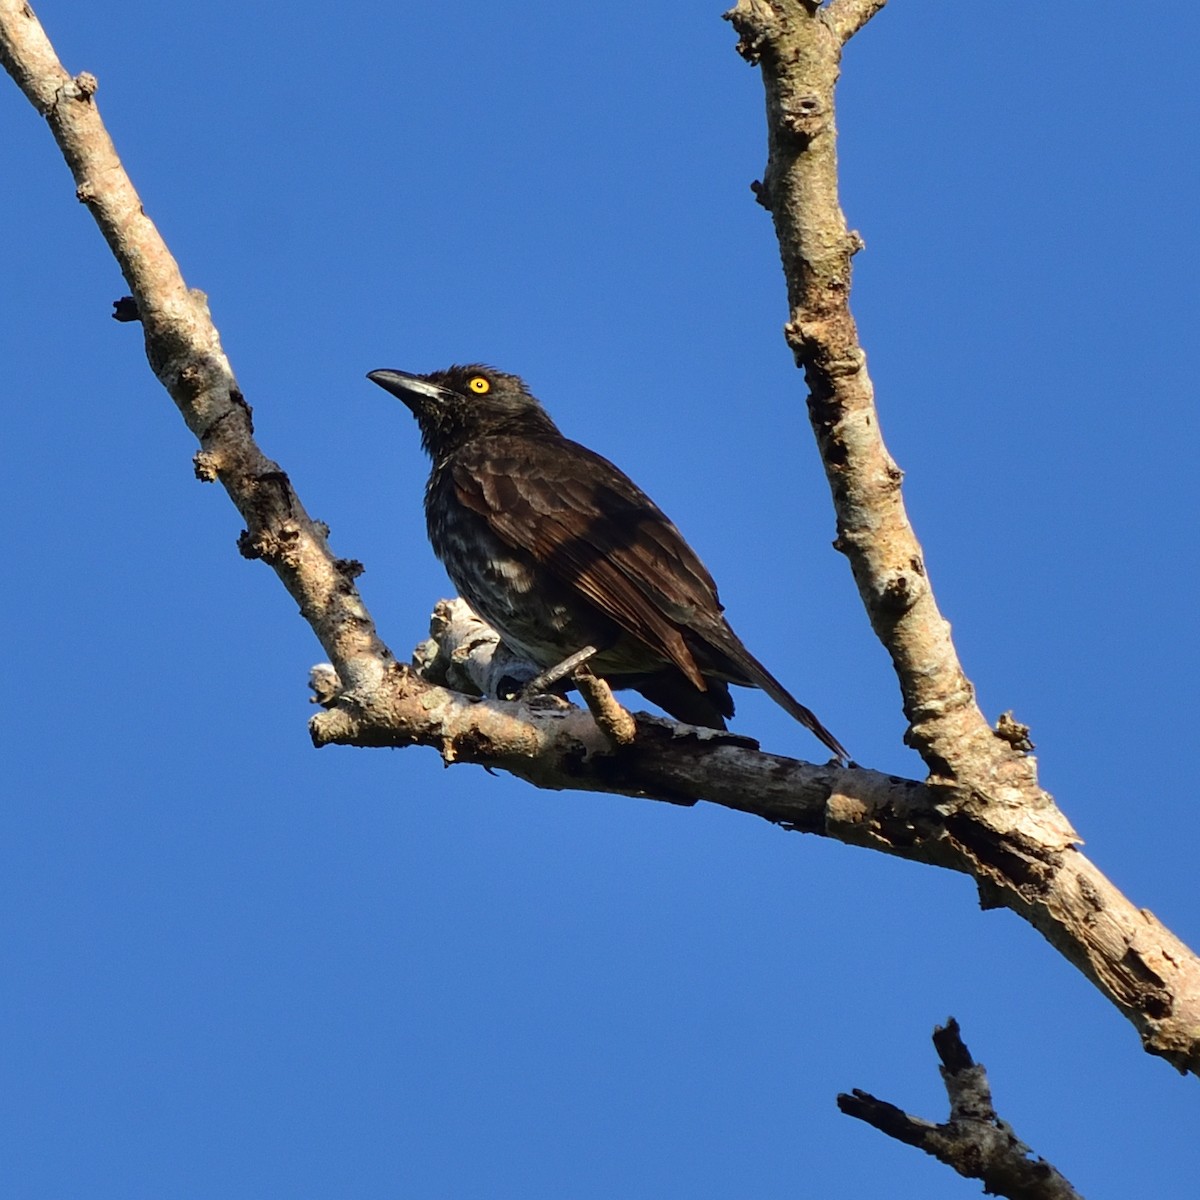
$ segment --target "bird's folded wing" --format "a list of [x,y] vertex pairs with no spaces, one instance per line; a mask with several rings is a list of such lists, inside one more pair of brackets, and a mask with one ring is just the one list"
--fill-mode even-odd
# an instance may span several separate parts
[[454,468],[453,477],[459,501],[485,518],[498,537],[527,551],[567,585],[575,587],[618,626],[665,655],[702,691],[707,686],[682,631],[690,628],[702,636],[707,617],[720,610],[715,583],[675,527],[651,500],[610,462],[564,438],[555,456],[522,454],[519,439],[495,438],[474,444]]

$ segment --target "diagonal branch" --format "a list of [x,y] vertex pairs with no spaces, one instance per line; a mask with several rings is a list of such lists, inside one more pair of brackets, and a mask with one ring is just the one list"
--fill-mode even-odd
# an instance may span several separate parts
[[336,559],[328,547],[325,529],[307,515],[286,474],[254,443],[251,411],[237,384],[201,292],[188,290],[177,264],[144,209],[101,120],[94,97],[98,86],[95,77],[84,72],[73,79],[59,61],[32,9],[20,0],[0,0],[0,60],[49,126],[75,179],[77,197],[86,204],[105,238],[133,294],[150,364],[200,443],[195,472],[206,483],[219,479],[247,523],[239,545],[245,557],[264,559],[277,573],[349,687],[363,687],[377,682],[390,658],[352,582],[360,569],[357,563]]
[[[308,518],[285,473],[255,444],[250,416],[201,293],[189,290],[120,163],[95,106],[96,79],[65,72],[27,3],[0,0],[0,60],[48,123],[75,177],[77,190],[101,228],[133,292],[151,366],[202,445],[195,462],[200,479],[221,482],[247,522],[240,548],[274,568],[331,658],[341,683],[322,682],[323,711],[309,723],[315,744],[436,746],[446,758],[506,770],[541,787],[597,791],[692,804],[703,799],[803,831],[973,875],[988,906],[1007,905],[1035,926],[1133,1022],[1149,1051],[1200,1075],[1200,962],[1149,913],[1136,907],[1073,847],[1074,834],[1051,800],[1037,789],[1031,762],[982,722],[932,599],[899,497],[898,476],[879,440],[865,367],[845,301],[853,240],[837,207],[832,138],[832,90],[841,40],[819,16],[796,27],[796,8],[753,0],[755,15],[782,13],[803,65],[825,91],[805,91],[776,66],[782,26],[768,22],[757,32],[737,15],[747,53],[761,53],[774,131],[766,187],[784,248],[794,312],[790,335],[813,392],[810,405],[838,507],[842,539],[877,629],[893,653],[917,743],[933,771],[926,784],[863,770],[818,767],[760,752],[751,740],[637,716],[632,733],[616,713],[610,739],[584,711],[480,701],[427,681],[391,658],[353,584],[359,564],[332,555],[323,526]],[[792,132],[778,123],[790,112]]]
[[982,1180],[987,1194],[1004,1196],[1012,1200],[1081,1200],[1079,1194],[1052,1165],[1034,1154],[996,1113],[985,1069],[974,1062],[960,1035],[958,1023],[951,1017],[945,1027],[937,1027],[932,1038],[941,1062],[941,1072],[950,1102],[949,1121],[939,1125],[910,1114],[859,1089],[836,1097],[841,1112],[864,1121],[897,1141],[920,1148],[966,1177]]

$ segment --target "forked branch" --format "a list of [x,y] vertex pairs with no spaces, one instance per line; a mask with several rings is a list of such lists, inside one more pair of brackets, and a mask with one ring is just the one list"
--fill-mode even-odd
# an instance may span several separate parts
[[941,1062],[941,1072],[950,1102],[949,1120],[939,1125],[913,1115],[860,1089],[836,1098],[842,1112],[864,1121],[892,1138],[924,1150],[966,1177],[983,1181],[986,1193],[1016,1200],[1082,1200],[1078,1193],[1053,1165],[1034,1154],[996,1113],[985,1068],[974,1061],[962,1040],[957,1022],[952,1017],[945,1027],[936,1028],[932,1039]]

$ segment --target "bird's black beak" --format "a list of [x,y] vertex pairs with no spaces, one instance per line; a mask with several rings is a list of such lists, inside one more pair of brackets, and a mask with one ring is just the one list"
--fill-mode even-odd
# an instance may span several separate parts
[[403,402],[411,409],[416,410],[430,401],[438,401],[444,399],[447,393],[446,389],[429,381],[422,376],[396,370],[382,369],[369,372],[367,378]]

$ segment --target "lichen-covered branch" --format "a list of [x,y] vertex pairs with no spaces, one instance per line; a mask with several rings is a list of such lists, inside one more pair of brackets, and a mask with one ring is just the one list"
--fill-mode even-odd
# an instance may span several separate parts
[[[780,227],[793,305],[791,335],[813,391],[811,409],[834,490],[843,540],[875,624],[897,661],[916,743],[933,769],[926,784],[859,769],[820,767],[761,753],[749,739],[683,727],[639,714],[631,718],[596,691],[606,734],[589,713],[556,700],[522,705],[479,700],[441,685],[501,692],[498,681],[525,682],[527,667],[494,655],[499,639],[479,623],[440,619],[420,661],[439,683],[397,664],[381,641],[353,583],[359,564],[334,557],[322,526],[308,518],[285,473],[255,444],[250,415],[200,293],[189,290],[121,166],[95,105],[96,80],[67,73],[23,0],[0,0],[0,60],[47,121],[87,203],[129,282],[151,365],[198,439],[197,475],[223,484],[247,523],[241,551],[269,563],[295,598],[337,671],[319,676],[322,711],[310,723],[315,744],[435,746],[446,759],[506,770],[541,787],[609,792],[691,804],[703,799],[800,830],[973,875],[987,904],[1005,904],[1030,921],[1131,1019],[1150,1051],[1200,1074],[1200,962],[1152,916],[1126,899],[1076,849],[1069,824],[1036,785],[1031,760],[982,721],[933,603],[899,497],[898,477],[879,440],[864,363],[844,301],[854,240],[840,223],[832,142],[832,88],[841,36],[812,6],[747,4],[761,25],[741,21],[744,49],[763,61],[773,125],[772,161],[763,190]],[[812,38],[795,44],[807,77],[781,68],[779,37],[795,38],[797,14],[806,13]],[[840,8],[846,17],[872,7],[847,3]],[[786,29],[767,19],[784,12]]]
[[941,1062],[941,1072],[951,1104],[948,1121],[938,1125],[910,1114],[859,1089],[837,1096],[840,1111],[863,1121],[891,1137],[921,1149],[966,1177],[983,1181],[986,1193],[1016,1200],[1081,1200],[1079,1194],[1052,1164],[1035,1155],[996,1113],[985,1069],[974,1061],[962,1040],[957,1022],[951,1017],[946,1026],[935,1029],[933,1041]]

